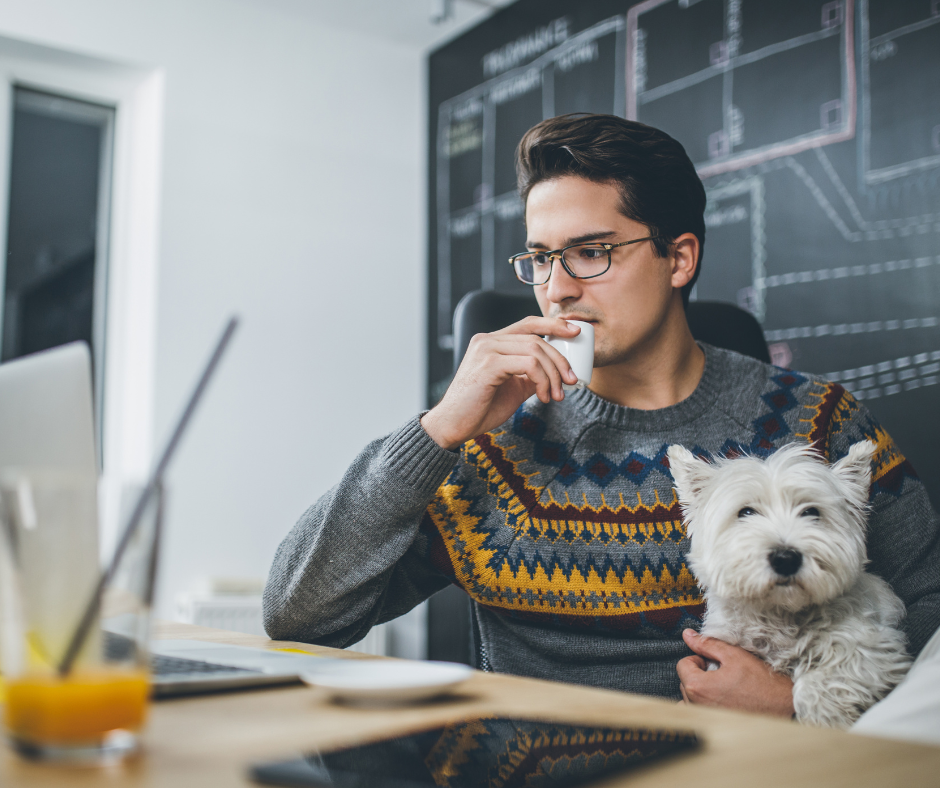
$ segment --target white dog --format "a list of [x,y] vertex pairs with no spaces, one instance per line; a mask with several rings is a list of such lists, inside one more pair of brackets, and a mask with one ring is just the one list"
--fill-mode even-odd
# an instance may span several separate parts
[[679,445],[669,447],[668,456],[691,543],[687,561],[706,598],[706,612],[701,633],[739,646],[761,657],[776,671],[792,677],[794,706],[798,720],[824,726],[845,727],[899,683],[910,666],[903,634],[896,628],[904,613],[904,605],[884,580],[863,571],[867,562],[865,534],[871,460],[876,446],[867,440],[851,446],[847,456],[830,467],[808,445],[786,445],[764,461],[750,456],[706,462]]

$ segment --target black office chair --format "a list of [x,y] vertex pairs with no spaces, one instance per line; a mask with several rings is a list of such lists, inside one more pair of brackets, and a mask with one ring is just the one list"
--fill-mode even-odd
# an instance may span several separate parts
[[[769,351],[759,323],[751,314],[730,303],[693,301],[689,303],[686,314],[694,338],[714,346],[732,350],[769,363]],[[451,586],[432,596],[429,605],[429,658],[466,662],[477,667],[477,649],[478,635],[467,595],[455,586]],[[529,316],[541,314],[534,296],[516,296],[481,290],[468,293],[459,302],[454,315],[454,370],[458,367],[474,334],[493,332]]]
[[713,346],[734,351],[767,363],[771,361],[768,346],[759,322],[752,314],[730,303],[703,301],[690,301],[685,314],[692,334],[695,339]]
[[[702,301],[691,301],[688,306],[686,313],[691,332],[695,339],[717,347],[732,350],[768,363],[770,359],[768,348],[760,325],[753,315],[730,303]],[[493,332],[529,316],[541,314],[534,296],[519,296],[502,294],[492,291],[477,290],[466,294],[458,304],[454,314],[454,371],[459,365],[474,334]]]

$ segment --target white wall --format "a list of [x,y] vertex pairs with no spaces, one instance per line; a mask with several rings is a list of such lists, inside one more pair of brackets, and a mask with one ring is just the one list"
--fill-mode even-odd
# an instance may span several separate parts
[[265,576],[277,544],[306,506],[334,483],[362,444],[396,427],[421,407],[423,377],[425,128],[423,58],[421,51],[277,11],[265,4],[235,0],[1,0],[0,35],[163,71],[165,89],[158,271],[153,436],[159,446],[228,314],[238,312],[244,323],[172,469],[159,612],[169,615],[174,595],[206,576]]

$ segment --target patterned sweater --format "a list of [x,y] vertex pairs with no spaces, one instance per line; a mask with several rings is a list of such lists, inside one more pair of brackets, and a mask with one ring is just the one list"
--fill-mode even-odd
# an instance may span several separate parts
[[265,626],[270,636],[343,647],[360,640],[374,624],[397,617],[451,582],[470,595],[482,664],[492,670],[678,698],[677,661],[690,653],[680,638],[684,627],[699,627],[705,604],[685,561],[688,544],[666,456],[668,445],[679,443],[705,458],[744,452],[765,456],[793,440],[815,444],[831,463],[844,455],[851,444],[866,437],[876,442],[868,539],[869,570],[885,578],[909,607],[904,627],[915,655],[940,624],[940,522],[912,468],[869,412],[841,387],[816,377],[774,367],[705,345],[707,366],[692,396],[668,409],[644,411],[617,406],[584,389],[548,406],[531,398],[503,426],[466,443],[457,454],[440,448],[424,432],[417,417],[396,432],[367,446],[337,485],[307,511],[278,548],[265,593]]

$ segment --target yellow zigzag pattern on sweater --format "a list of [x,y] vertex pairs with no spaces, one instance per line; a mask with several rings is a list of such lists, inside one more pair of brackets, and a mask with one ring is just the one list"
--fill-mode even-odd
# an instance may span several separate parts
[[[676,570],[663,563],[657,575],[648,564],[637,573],[621,549],[618,555],[610,555],[610,546],[619,547],[624,540],[640,545],[657,534],[674,541],[685,536],[675,500],[667,508],[657,497],[655,506],[628,506],[623,500],[613,509],[605,502],[600,506],[565,504],[538,504],[535,490],[531,505],[545,514],[558,513],[559,517],[535,517],[476,440],[464,445],[464,459],[485,483],[491,501],[481,502],[493,516],[504,516],[500,526],[514,529],[513,539],[531,539],[534,553],[540,536],[549,538],[544,551],[539,549],[540,559],[519,561],[514,569],[508,557],[509,547],[486,545],[495,527],[480,527],[484,516],[474,513],[474,503],[460,483],[444,483],[427,511],[443,540],[459,583],[475,600],[487,606],[519,611],[608,616],[621,616],[702,603],[694,578],[683,561]],[[597,540],[598,549],[604,554],[587,565],[559,566],[551,543],[567,532],[567,539]],[[516,464],[505,458],[505,451],[488,441],[514,473]],[[669,519],[641,522],[658,509],[661,515],[672,515]],[[529,489],[522,474],[514,474],[519,487]],[[591,521],[591,514],[606,520],[619,519],[623,522]],[[500,551],[503,556],[494,569],[494,557]],[[607,546],[596,537],[610,536]],[[529,534],[533,526],[539,537]]]
[[[841,386],[832,382],[813,384],[821,390],[807,392],[808,396],[814,398],[815,402],[804,404],[804,410],[810,412],[810,418],[802,418],[798,421],[807,425],[806,432],[795,432],[796,436],[811,442],[818,442],[827,459],[833,461],[831,444],[834,437],[840,434],[845,426],[851,423],[851,417],[859,408],[857,400]],[[873,434],[868,436],[877,446],[873,462],[872,482],[876,483],[894,469],[906,461],[906,457],[900,451],[888,433],[878,424],[873,427]]]

